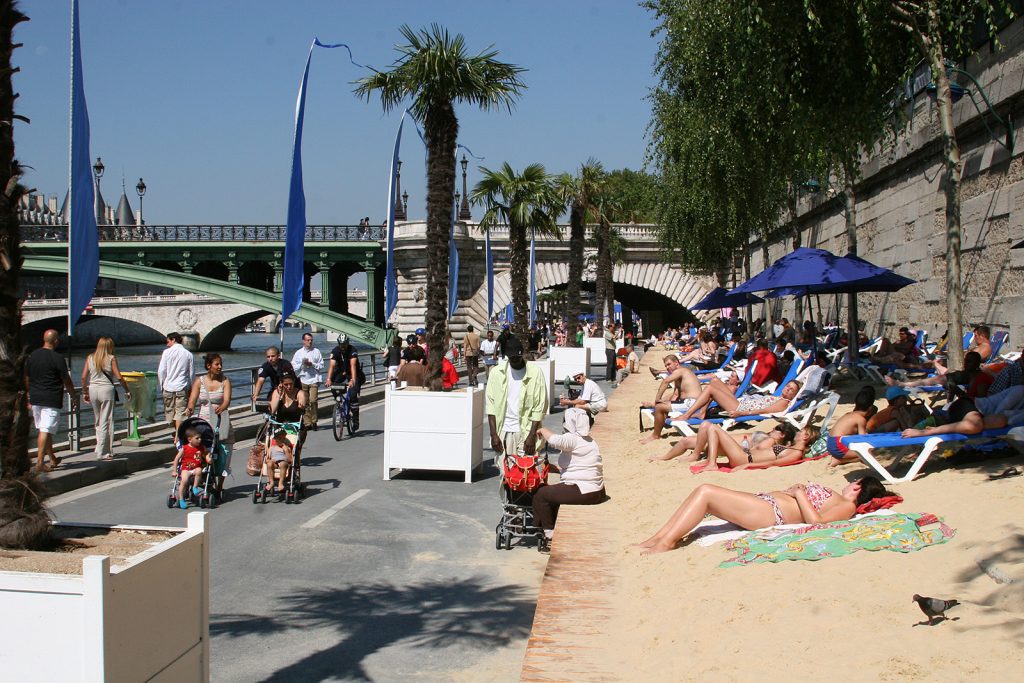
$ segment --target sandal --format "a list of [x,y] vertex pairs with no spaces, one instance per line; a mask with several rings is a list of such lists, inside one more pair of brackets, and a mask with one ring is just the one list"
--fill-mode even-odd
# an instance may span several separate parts
[[1019,476],[1023,473],[1015,467],[1010,467],[999,474],[993,475],[989,475],[989,480],[997,480]]
[[50,471],[57,468],[62,464],[63,458],[54,456],[52,463],[50,467]]

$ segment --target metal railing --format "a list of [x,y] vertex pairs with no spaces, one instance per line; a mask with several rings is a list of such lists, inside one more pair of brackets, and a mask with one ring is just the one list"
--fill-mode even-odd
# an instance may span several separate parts
[[[287,228],[283,225],[155,225],[133,226],[102,225],[97,227],[100,242],[284,242]],[[335,225],[309,225],[305,232],[305,242],[379,242],[385,239],[385,230],[381,226]],[[68,225],[42,226],[21,225],[20,229],[21,241],[26,242],[66,242],[68,238]]]

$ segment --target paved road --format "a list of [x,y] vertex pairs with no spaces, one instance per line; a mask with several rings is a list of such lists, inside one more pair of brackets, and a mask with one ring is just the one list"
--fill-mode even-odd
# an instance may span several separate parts
[[[499,516],[497,471],[489,462],[473,484],[461,483],[461,473],[417,473],[382,482],[383,404],[363,406],[361,436],[337,444],[327,429],[309,434],[304,453],[304,474],[310,493],[302,505],[253,504],[249,497],[255,480],[244,475],[244,456],[251,441],[236,447],[235,469],[242,473],[229,483],[225,505],[212,511],[211,593],[212,677],[214,681],[287,681],[364,680],[383,681],[518,680],[546,556],[523,546],[510,552],[494,550],[494,528]],[[165,500],[172,481],[169,468],[164,467],[67,493],[50,501],[60,520],[184,526],[184,511],[167,509]],[[552,429],[560,425],[560,413],[545,421]]]

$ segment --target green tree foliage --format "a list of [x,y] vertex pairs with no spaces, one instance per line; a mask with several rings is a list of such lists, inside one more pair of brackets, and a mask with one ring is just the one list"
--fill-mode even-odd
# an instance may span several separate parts
[[468,53],[463,35],[451,36],[445,28],[435,24],[428,30],[414,31],[406,25],[399,30],[407,43],[397,46],[399,57],[389,71],[377,72],[356,81],[356,95],[368,99],[376,92],[385,111],[391,111],[407,100],[411,100],[411,112],[422,123],[427,151],[427,246],[426,325],[428,349],[428,384],[433,388],[440,388],[441,359],[444,355],[447,330],[447,298],[448,240],[456,178],[455,160],[458,126],[454,105],[458,103],[473,104],[483,110],[503,107],[509,110],[525,88],[519,77],[525,69],[497,60],[498,52],[491,47],[474,55]]
[[[568,206],[570,227],[568,263],[569,267],[564,318],[571,325],[575,325],[581,312],[581,295],[584,265],[584,250],[587,224],[596,221],[599,213],[597,205],[607,177],[602,165],[596,159],[590,158],[580,168],[575,176],[565,173],[555,178],[555,190],[561,204],[557,209],[563,210]],[[576,346],[575,336],[571,334],[567,336],[567,345]]]

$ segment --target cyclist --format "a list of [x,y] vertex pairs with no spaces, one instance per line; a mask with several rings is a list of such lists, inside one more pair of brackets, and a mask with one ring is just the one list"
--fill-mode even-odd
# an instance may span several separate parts
[[357,351],[350,343],[347,335],[343,333],[337,336],[337,345],[331,352],[327,379],[325,384],[328,388],[335,384],[344,392],[347,388],[349,399],[349,408],[352,419],[352,429],[357,432],[359,428],[359,392],[362,385],[365,381],[365,375],[362,368]]

